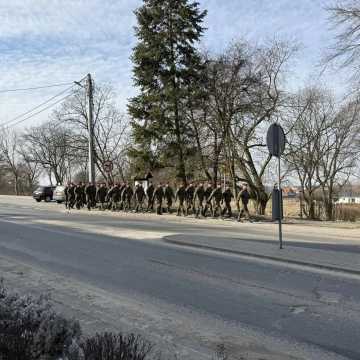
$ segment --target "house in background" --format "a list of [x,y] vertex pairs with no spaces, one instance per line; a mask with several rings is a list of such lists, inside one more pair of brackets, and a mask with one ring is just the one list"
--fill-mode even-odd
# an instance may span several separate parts
[[360,196],[341,196],[336,202],[336,204],[359,204],[360,206]]
[[283,187],[282,189],[283,193],[283,197],[286,198],[294,198],[294,199],[299,197],[299,192],[297,188],[293,187]]

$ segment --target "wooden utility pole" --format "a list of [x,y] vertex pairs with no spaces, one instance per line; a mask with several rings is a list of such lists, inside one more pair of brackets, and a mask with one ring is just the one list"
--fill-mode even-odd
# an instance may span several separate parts
[[89,140],[88,138],[89,152],[88,156],[89,164],[89,182],[94,183],[95,183],[95,174],[94,151],[94,136],[93,113],[93,85],[91,77],[91,74],[87,74],[87,89],[88,105],[88,134]]

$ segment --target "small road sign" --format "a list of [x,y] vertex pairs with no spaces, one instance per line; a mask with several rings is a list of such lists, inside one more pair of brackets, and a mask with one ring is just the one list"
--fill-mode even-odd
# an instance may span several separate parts
[[279,124],[275,123],[270,126],[270,127],[267,133],[267,146],[269,151],[271,155],[278,157],[280,157],[283,153],[285,149],[285,145],[286,141],[284,132],[282,128]]
[[105,161],[103,167],[104,165],[104,171],[108,173],[111,173],[113,169],[113,162],[109,160],[107,161]]

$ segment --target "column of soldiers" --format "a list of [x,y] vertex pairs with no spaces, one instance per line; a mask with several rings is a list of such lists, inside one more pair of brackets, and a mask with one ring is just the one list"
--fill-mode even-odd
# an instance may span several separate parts
[[[219,184],[214,188],[210,182],[205,185],[201,182],[197,184],[191,183],[187,186],[183,183],[175,192],[168,182],[164,185],[160,184],[155,187],[151,182],[146,190],[141,184],[136,184],[134,190],[128,182],[117,183],[109,187],[104,183],[95,184],[89,183],[86,185],[80,182],[76,185],[70,182],[65,188],[65,205],[67,209],[80,209],[86,206],[89,211],[93,209],[117,211],[150,212],[156,211],[157,215],[162,215],[163,212],[172,213],[173,204],[177,202],[177,216],[181,216],[195,215],[196,218],[210,216],[215,217],[223,217],[233,218],[231,204],[235,196],[228,185],[224,190]],[[250,219],[248,204],[250,199],[250,195],[246,184],[243,185],[239,192],[236,200],[239,205],[239,209],[238,222],[243,218]]]

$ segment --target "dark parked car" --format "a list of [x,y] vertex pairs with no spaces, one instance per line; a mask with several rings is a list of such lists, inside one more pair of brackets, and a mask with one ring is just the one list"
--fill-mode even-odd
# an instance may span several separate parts
[[33,198],[38,202],[42,202],[40,201],[44,200],[47,202],[52,201],[53,197],[53,192],[55,188],[56,187],[48,186],[39,186],[33,193]]

